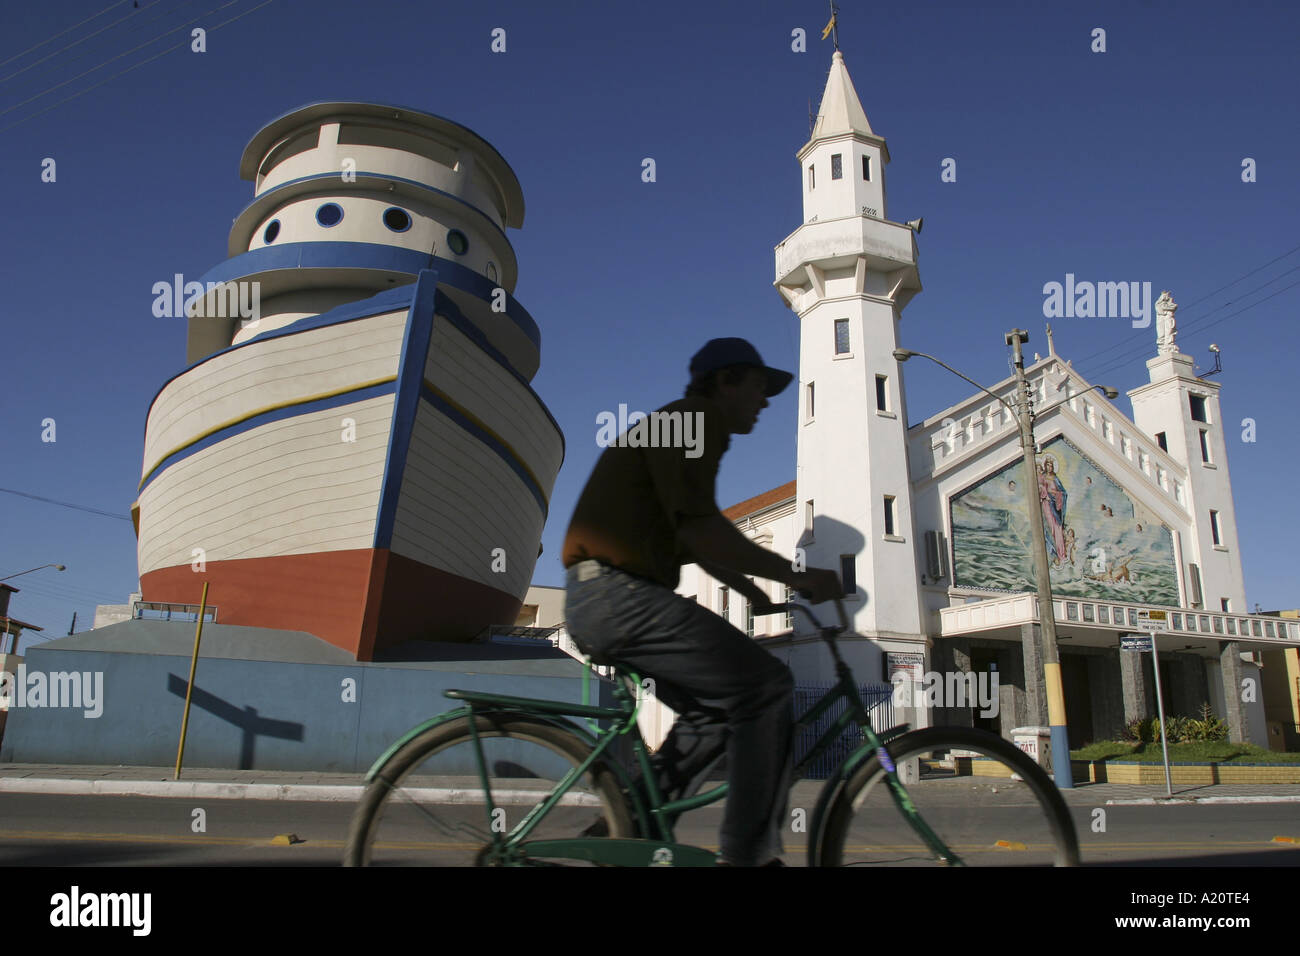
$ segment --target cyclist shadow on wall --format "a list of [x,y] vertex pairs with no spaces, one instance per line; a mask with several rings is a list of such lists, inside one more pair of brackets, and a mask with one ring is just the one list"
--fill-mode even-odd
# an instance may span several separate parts
[[[778,529],[771,545],[762,545],[789,558],[797,569],[829,568],[839,574],[845,587],[845,610],[848,615],[867,604],[868,591],[857,583],[858,571],[866,569],[866,538],[859,529],[826,515],[816,515],[811,533],[805,528],[792,551]],[[837,678],[832,657],[823,641],[808,641],[811,631],[807,618],[797,614],[754,615],[754,641],[791,669],[796,683],[794,717],[802,715],[801,701],[811,696],[798,691],[815,689],[810,699],[818,699]],[[841,653],[860,680],[875,681],[882,670],[881,655],[873,643],[857,647],[841,645]],[[729,621],[744,633],[749,629],[749,602],[734,594],[729,596]],[[708,783],[721,783],[729,777],[725,749],[703,778]],[[755,580],[770,596],[774,604],[786,602],[785,586],[775,581]],[[839,623],[832,602],[816,606],[818,616],[826,625]],[[713,582],[714,593],[696,599],[719,613],[718,585]],[[615,750],[625,766],[633,768],[630,747]],[[911,543],[887,542],[890,548],[907,548]],[[790,600],[807,604],[796,592]],[[804,735],[796,735],[796,760],[798,756],[798,744]],[[801,524],[806,518],[797,514],[794,521]],[[846,739],[857,739],[846,729]],[[796,636],[804,642],[795,645]]]

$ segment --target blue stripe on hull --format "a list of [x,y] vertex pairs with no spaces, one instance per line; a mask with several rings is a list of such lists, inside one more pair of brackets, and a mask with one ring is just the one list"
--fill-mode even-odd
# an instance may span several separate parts
[[288,405],[250,417],[210,435],[168,456],[155,467],[140,488],[141,493],[171,466],[207,448],[228,440],[243,433],[274,422],[319,411],[357,403],[374,397],[390,394],[394,391],[394,382],[388,382],[351,391],[324,399],[313,400]]

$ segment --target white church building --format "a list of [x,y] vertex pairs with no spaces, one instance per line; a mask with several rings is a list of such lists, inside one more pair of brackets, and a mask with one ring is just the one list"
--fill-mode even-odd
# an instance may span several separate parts
[[[872,129],[837,50],[810,140],[798,153],[804,221],[775,248],[775,287],[799,321],[797,472],[794,479],[724,511],[754,542],[788,556],[802,552],[807,566],[837,568],[846,584],[853,637],[840,642],[845,658],[861,681],[921,683],[925,673],[997,675],[996,716],[979,707],[918,708],[905,715],[914,724],[974,724],[1009,736],[1012,728],[1048,725],[1027,492],[1043,512],[1071,746],[1115,738],[1126,722],[1157,712],[1151,654],[1119,649],[1144,608],[1168,610],[1171,629],[1158,637],[1165,713],[1194,717],[1205,703],[1229,724],[1231,739],[1296,749],[1297,703],[1289,689],[1300,679],[1300,623],[1292,616],[1248,614],[1218,384],[1197,376],[1192,358],[1177,350],[1172,299],[1164,295],[1146,383],[1130,391],[1131,416],[1110,402],[1054,351],[1049,331],[1046,355],[1025,368],[1034,409],[1051,409],[1035,418],[1038,488],[1024,488],[1019,426],[1009,410],[982,391],[909,427],[908,402],[896,349],[926,344],[903,323],[903,310],[920,289],[916,227],[889,220],[885,176],[888,146]],[[683,569],[678,591],[720,613],[790,664],[798,684],[835,679],[829,652],[800,618],[754,618],[749,604],[694,565]],[[1008,377],[988,390],[1014,405],[1015,379]],[[782,585],[759,581],[777,602],[787,599]],[[826,619],[835,614],[829,603],[814,610]]]

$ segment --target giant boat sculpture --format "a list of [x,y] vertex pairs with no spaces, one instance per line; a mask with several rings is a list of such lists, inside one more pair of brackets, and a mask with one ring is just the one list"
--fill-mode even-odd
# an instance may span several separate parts
[[538,325],[513,297],[518,264],[504,229],[522,226],[525,202],[515,174],[493,147],[466,127],[424,112],[374,104],[333,102],[310,105],[276,119],[255,135],[241,156],[240,177],[255,181],[255,198],[233,222],[227,260],[209,272],[186,298],[188,367],[163,384],[148,410],[139,497],[134,507],[143,600],[197,604],[205,580],[222,623],[307,631],[364,659],[410,640],[468,641],[492,624],[514,624],[536,562],[550,494],[564,453],[562,432],[529,383],[540,365]]

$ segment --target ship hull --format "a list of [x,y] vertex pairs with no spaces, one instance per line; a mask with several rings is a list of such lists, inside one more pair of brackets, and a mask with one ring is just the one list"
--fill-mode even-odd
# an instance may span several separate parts
[[538,397],[482,330],[487,319],[465,307],[474,297],[447,295],[429,270],[413,286],[286,326],[211,356],[167,382],[150,408],[138,518],[141,586],[144,600],[195,604],[206,580],[221,623],[308,631],[368,661],[386,648],[412,640],[469,641],[493,624],[514,624],[535,565],[550,492],[563,456],[563,436]]

